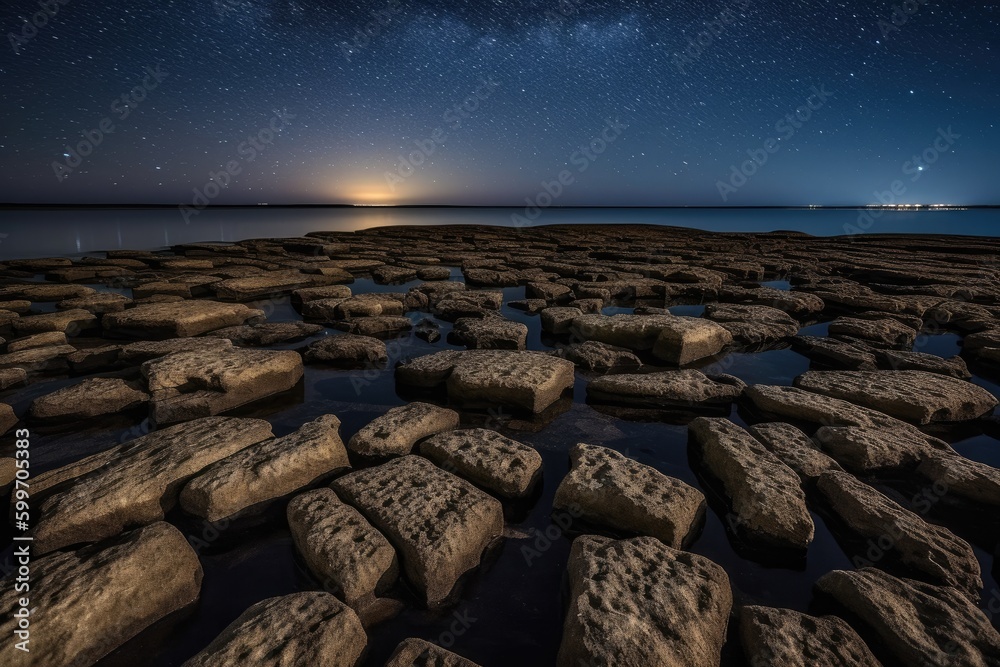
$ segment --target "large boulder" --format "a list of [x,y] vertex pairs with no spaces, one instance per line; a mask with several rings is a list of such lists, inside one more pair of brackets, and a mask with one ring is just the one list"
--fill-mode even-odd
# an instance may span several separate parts
[[663,474],[653,468],[626,457],[612,449],[580,443],[570,449],[571,469],[557,489],[552,506],[556,509],[574,510],[575,514],[588,521],[631,533],[653,536],[670,546],[678,549],[688,543],[704,517],[706,506],[705,498],[701,492],[679,480]]
[[201,417],[215,415],[292,388],[304,376],[302,357],[296,351],[274,351],[239,348],[232,348],[223,352],[178,352],[143,363],[140,370],[147,381],[152,400],[150,413],[154,422],[161,425]]
[[78,543],[92,542],[116,535],[128,527],[152,523],[163,519],[165,512],[172,508],[184,483],[208,465],[252,444],[272,436],[270,423],[257,419],[211,417],[169,427],[39,476],[34,481],[33,490],[35,494],[64,482],[73,482],[40,502],[38,521],[32,530],[34,553],[43,553]]
[[184,663],[183,667],[284,667],[314,665],[334,667],[355,667],[367,646],[367,636],[356,613],[328,593],[310,590],[264,600],[250,607],[234,621],[207,647]]
[[181,302],[144,304],[116,313],[110,313],[104,316],[102,322],[105,333],[109,336],[130,338],[159,339],[195,336],[218,329],[263,321],[265,315],[263,311],[252,309],[242,304],[224,303],[207,300],[186,300]]
[[411,455],[395,459],[379,466],[351,473],[334,481],[333,488],[345,500],[362,512],[371,523],[390,539],[401,555],[405,573],[430,606],[437,606],[446,600],[461,575],[478,566],[481,555],[488,544],[501,535],[504,526],[501,503],[458,477],[440,469],[421,457]]
[[82,420],[117,413],[144,405],[150,397],[137,382],[130,382],[120,378],[105,378],[91,378],[40,397],[33,401],[30,410],[31,418],[43,421],[70,420]]
[[542,473],[542,456],[533,448],[488,429],[474,428],[446,432],[435,435],[422,442],[420,446],[420,453],[433,461],[441,468],[465,478],[481,487],[499,495],[511,498],[520,498],[529,495]]
[[760,606],[746,606],[740,609],[740,639],[750,665],[754,667],[883,667],[855,630],[843,620],[834,616],[814,617],[789,609],[782,609]]
[[602,537],[587,535],[574,539],[568,565],[570,597],[557,664],[561,667],[577,667],[581,665],[641,665],[651,667],[702,667],[719,664],[732,604],[732,593],[727,574],[721,567],[704,557],[673,549],[652,537],[643,537],[617,541]]
[[377,418],[361,429],[349,440],[348,447],[351,451],[366,457],[404,456],[410,453],[417,442],[432,435],[457,428],[460,418],[457,412],[427,403],[415,402],[393,408]]
[[16,591],[13,585],[4,587],[0,605],[5,612],[0,621],[0,630],[7,639],[4,662],[12,667],[65,667],[69,665],[90,666],[160,619],[196,601],[199,597],[203,573],[198,557],[181,532],[164,521],[128,533],[115,542],[40,557],[36,554],[30,565],[30,631],[29,652],[14,649],[18,619],[13,615],[28,593]]
[[404,640],[399,644],[387,663],[384,667],[480,667],[479,665],[437,645],[417,638],[409,638]]
[[711,419],[701,417],[692,422],[689,428],[704,465],[722,484],[731,502],[736,524],[749,536],[758,541],[794,549],[805,549],[813,540],[814,526],[797,474],[742,428],[726,419]]

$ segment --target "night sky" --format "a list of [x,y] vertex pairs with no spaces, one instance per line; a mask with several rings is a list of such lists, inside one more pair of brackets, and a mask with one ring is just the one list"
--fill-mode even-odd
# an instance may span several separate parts
[[1000,152],[1000,8],[993,3],[933,0],[894,2],[818,0],[638,3],[583,0],[517,0],[322,2],[311,0],[133,0],[109,3],[59,0],[8,0],[0,12],[3,31],[0,202],[192,203],[197,189],[209,204],[308,203],[526,205],[525,199],[558,205],[842,205],[873,203],[897,181],[899,203],[999,204],[995,174]]

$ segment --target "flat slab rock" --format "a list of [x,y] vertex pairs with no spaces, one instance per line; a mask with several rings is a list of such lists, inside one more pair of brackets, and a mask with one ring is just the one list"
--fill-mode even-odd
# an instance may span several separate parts
[[410,454],[417,442],[432,435],[453,429],[458,427],[460,419],[458,412],[423,402],[414,402],[406,405],[394,407],[362,428],[349,440],[348,447],[352,452],[368,457],[402,456]]
[[815,585],[819,590],[831,596],[861,620],[881,640],[881,644],[903,665],[953,665],[965,667],[997,667],[1000,663],[1000,633],[991,624],[987,615],[957,589],[894,577],[875,568],[864,568],[856,571],[833,571],[820,578]]
[[117,535],[130,526],[149,524],[163,519],[164,514],[175,504],[183,483],[208,465],[252,444],[272,436],[270,423],[256,419],[210,417],[166,428],[86,458],[78,462],[36,477],[32,490],[36,494],[59,483],[72,480],[72,484],[44,499],[40,504],[38,521],[32,531],[35,553],[43,553],[73,544],[96,541]]
[[396,376],[400,384],[428,388],[445,385],[450,400],[467,407],[494,407],[501,405],[539,413],[560,398],[565,391],[574,385],[575,368],[572,362],[543,353],[489,350],[467,351],[446,351],[418,358],[397,367]]
[[205,337],[197,338],[179,338],[166,340],[144,341],[129,343],[121,347],[117,359],[127,365],[138,365],[145,361],[161,357],[178,352],[189,352],[224,353],[234,348],[231,340],[225,338]]
[[210,332],[210,336],[228,339],[238,345],[258,347],[274,345],[303,339],[316,334],[324,329],[321,325],[295,321],[297,322],[265,323],[228,327]]
[[559,357],[567,359],[583,369],[594,371],[603,371],[622,368],[638,368],[643,365],[641,360],[630,350],[616,347],[595,341],[586,341],[557,349],[557,353]]
[[376,467],[351,473],[334,481],[332,486],[338,495],[355,507],[394,544],[401,556],[405,573],[430,606],[437,606],[446,600],[461,575],[478,566],[481,555],[488,544],[501,535],[504,524],[501,503],[458,477],[440,469],[426,459],[413,455],[402,457]]
[[384,667],[480,667],[479,665],[439,646],[421,639],[409,638],[399,644],[387,663]]
[[292,388],[302,378],[304,370],[301,356],[296,351],[277,351],[234,348],[221,352],[178,352],[143,363],[140,369],[147,382],[151,397],[150,417],[158,424],[167,424],[217,414]]
[[705,497],[700,491],[677,479],[673,478],[610,449],[581,443],[570,448],[571,470],[557,488],[553,505],[557,509],[573,510],[582,518],[595,523],[631,533],[653,536],[669,546],[679,549],[688,542],[704,517],[706,508]]
[[835,616],[815,617],[791,610],[759,606],[745,606],[740,609],[740,639],[750,665],[754,666],[809,667],[883,667],[855,630],[843,620]]
[[917,469],[920,474],[935,483],[944,485],[950,492],[977,503],[992,507],[1000,507],[1000,469],[972,460],[949,451],[926,452]]
[[528,327],[524,324],[505,319],[497,316],[480,318],[461,318],[456,321],[450,335],[451,340],[472,349],[525,350],[528,331]]
[[[160,619],[196,601],[200,594],[203,572],[197,555],[179,530],[162,521],[128,533],[112,543],[34,558],[31,563],[31,608],[46,611],[31,614],[30,653],[17,650],[11,644],[7,649],[4,663],[13,667],[64,667],[68,665],[91,665]],[[24,594],[16,592],[12,586],[5,586],[0,602],[5,613],[0,623],[0,630],[8,639],[13,637],[18,622],[11,614]]]
[[47,332],[61,332],[71,336],[75,336],[85,329],[96,327],[97,319],[95,315],[89,311],[81,309],[67,310],[28,316],[23,316],[10,322],[14,331],[20,334],[35,334]]
[[828,331],[831,337],[837,338],[847,342],[860,341],[866,344],[888,349],[895,349],[908,350],[912,347],[918,334],[916,330],[911,328],[892,318],[886,318],[877,320],[843,317],[830,323]]
[[387,345],[383,341],[373,337],[353,334],[343,334],[327,336],[310,344],[303,354],[304,361],[309,364],[325,364],[344,369],[370,367],[386,363],[388,359]]
[[310,590],[264,600],[250,607],[234,621],[206,648],[184,663],[183,667],[275,667],[318,665],[333,667],[354,667],[367,646],[367,636],[355,612],[328,593]]
[[117,413],[144,405],[151,397],[137,382],[130,382],[120,378],[91,378],[37,398],[31,403],[30,414],[33,419],[48,421],[65,420],[81,420]]
[[334,593],[354,609],[362,609],[370,604],[396,581],[400,572],[396,551],[387,539],[357,510],[341,501],[331,488],[321,488],[296,496],[287,507],[287,519],[293,540],[309,569],[325,589]]
[[842,471],[843,469],[837,461],[822,451],[818,444],[802,431],[791,424],[776,422],[754,424],[748,428],[749,432],[780,460],[797,473],[803,482],[814,480],[824,473],[830,471]]
[[207,467],[185,485],[179,497],[180,506],[187,512],[214,522],[261,503],[279,498],[307,486],[332,472],[350,467],[346,449],[339,435],[340,420],[335,415],[325,415],[303,425],[297,430],[282,437],[264,440],[249,446]]
[[36,334],[8,342],[6,350],[10,353],[35,348],[50,346],[68,345],[68,341],[65,333],[60,331]]
[[595,379],[587,385],[588,399],[593,402],[632,405],[643,407],[690,407],[705,403],[716,404],[730,403],[741,395],[745,385],[735,377],[723,376],[713,379],[696,370],[679,370],[640,374],[614,374]]
[[730,332],[735,340],[744,344],[760,344],[773,342],[796,335],[801,327],[798,321],[782,310],[761,305],[708,304],[705,309],[705,318],[717,323]]
[[0,369],[19,369],[26,374],[41,373],[51,371],[61,371],[66,369],[68,356],[76,353],[77,349],[71,345],[59,345],[25,349],[20,351],[0,355]]
[[727,419],[710,419],[702,417],[692,422],[689,427],[704,464],[713,475],[721,481],[731,502],[737,525],[756,540],[794,549],[804,549],[811,543],[814,535],[814,527],[797,474],[742,428]]
[[930,438],[916,439],[910,433],[878,427],[838,426],[824,426],[816,432],[814,439],[828,453],[846,468],[856,472],[874,472],[887,470],[913,468],[935,452],[954,453],[948,445]]
[[102,326],[107,335],[117,337],[155,339],[190,337],[218,329],[262,321],[265,315],[263,311],[249,308],[245,305],[207,300],[186,300],[181,302],[145,304],[116,313],[109,313],[103,317]]
[[677,365],[683,365],[718,353],[733,340],[732,335],[720,325],[700,318],[680,317],[667,314],[640,315],[632,314],[604,315],[600,314],[588,314],[574,319],[570,333],[582,340],[589,340],[639,351],[650,351],[660,360]]
[[573,541],[568,566],[570,589],[569,605],[557,662],[558,667],[637,665],[653,667],[700,667],[719,664],[732,604],[732,592],[727,574],[721,567],[704,557],[673,549],[652,537],[642,537],[618,541],[586,534]]
[[921,371],[904,370],[900,371],[810,371],[796,378],[795,386],[805,390],[848,401],[876,410],[897,418],[920,424],[935,422],[951,422],[975,419],[992,411],[998,404],[997,399],[989,392],[973,383],[940,374]]
[[421,443],[419,452],[443,469],[458,475],[494,493],[511,498],[520,498],[529,495],[542,474],[542,456],[532,447],[523,444],[494,431],[480,428],[444,432],[431,437]]
[[861,346],[830,338],[797,335],[791,338],[792,347],[801,354],[826,366],[851,370],[875,370],[878,365],[878,357],[866,346]]

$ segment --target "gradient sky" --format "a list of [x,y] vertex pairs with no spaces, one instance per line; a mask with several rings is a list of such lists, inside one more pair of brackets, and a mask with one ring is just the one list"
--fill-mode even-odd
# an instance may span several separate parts
[[[911,15],[893,14],[894,2],[836,0],[632,2],[581,0],[383,0],[335,3],[312,0],[137,0],[109,3],[54,0],[37,31],[23,21],[40,10],[38,0],[9,0],[0,11],[5,38],[0,63],[3,92],[0,131],[0,202],[192,203],[197,188],[212,203],[318,203],[526,205],[550,188],[553,205],[842,205],[876,203],[875,193],[897,188],[896,202],[999,204],[995,174],[1000,151],[1000,8],[991,2],[908,0]],[[78,164],[72,152],[101,123],[113,128]],[[788,121],[816,90],[832,93],[824,100],[814,97],[806,122]],[[755,172],[744,182],[732,179],[734,165]],[[122,100],[134,87],[144,99],[126,108]],[[204,187],[229,164],[235,174],[215,177],[226,188]],[[400,155],[424,160],[411,170],[398,164]],[[912,162],[927,149],[934,162]],[[167,74],[157,83],[146,68]],[[767,162],[744,165],[753,153]]]

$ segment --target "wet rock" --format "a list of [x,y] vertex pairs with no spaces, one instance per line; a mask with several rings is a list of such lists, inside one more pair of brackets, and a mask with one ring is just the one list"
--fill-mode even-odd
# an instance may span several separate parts
[[325,364],[345,369],[371,367],[386,363],[388,359],[386,344],[377,338],[352,334],[341,334],[324,337],[310,344],[303,354],[306,363],[313,364]]
[[250,607],[234,621],[206,648],[184,663],[183,667],[276,667],[315,665],[334,667],[355,667],[367,646],[367,636],[356,613],[328,593],[310,590],[264,600]]
[[820,578],[816,585],[819,590],[831,596],[859,618],[869,630],[878,635],[882,644],[902,665],[957,665],[972,667],[994,667],[1000,663],[1000,635],[983,612],[957,589],[894,577],[872,567],[853,571],[833,571]]
[[16,368],[4,368],[0,369],[0,391],[4,390],[10,387],[26,382],[27,378],[27,373],[24,368]]
[[940,374],[964,380],[969,380],[973,376],[969,371],[965,362],[961,357],[955,356],[947,359],[931,354],[915,352],[885,350],[877,352],[881,366],[893,370],[914,370]]
[[414,333],[417,337],[430,343],[434,343],[441,339],[440,327],[433,319],[426,318],[418,322],[414,329]]
[[601,377],[590,382],[587,387],[588,399],[593,402],[656,408],[665,407],[695,407],[702,404],[729,404],[740,396],[746,385],[736,378],[728,375],[713,379],[696,370],[679,370],[642,374],[618,374]]
[[17,466],[15,457],[4,457],[0,459],[0,490],[6,491],[6,488],[15,480]]
[[805,390],[848,401],[876,410],[900,419],[920,424],[961,421],[978,418],[992,411],[999,403],[993,395],[974,384],[943,375],[918,371],[810,371],[796,378],[795,386]]
[[35,477],[33,495],[63,482],[72,481],[70,485],[41,501],[39,518],[32,531],[35,553],[43,553],[77,543],[98,541],[118,534],[127,527],[147,524],[162,520],[166,511],[173,507],[183,484],[206,466],[256,442],[272,436],[270,424],[263,420],[253,419],[210,417],[165,428],[91,456],[72,464]]
[[393,266],[382,266],[372,270],[372,276],[377,284],[401,284],[417,278],[417,271],[412,268]]
[[490,349],[525,350],[528,329],[525,324],[511,321],[497,316],[480,318],[461,318],[456,321],[450,337],[455,343],[467,346],[472,349]]
[[731,502],[738,526],[756,540],[794,549],[805,549],[814,537],[814,527],[797,474],[743,429],[726,419],[698,418],[688,425],[704,464],[713,475],[721,481]]
[[673,322],[662,330],[653,347],[653,354],[659,359],[675,365],[683,365],[720,353],[726,345],[734,341],[731,333],[718,324],[701,319],[685,317],[676,317]]
[[226,338],[238,345],[258,347],[275,345],[300,340],[316,334],[323,330],[321,325],[297,322],[265,323],[224,328],[211,332],[207,335],[220,338]]
[[704,496],[701,492],[679,480],[665,475],[654,469],[607,448],[578,443],[570,449],[571,469],[557,489],[553,506],[555,509],[574,510],[581,517],[591,522],[631,533],[651,536],[674,548],[680,548],[688,542],[704,517],[706,505]]
[[0,300],[26,300],[30,302],[56,302],[72,298],[83,297],[95,294],[97,290],[82,285],[31,283],[32,284],[14,285],[0,287]]
[[582,313],[601,313],[605,304],[602,299],[592,298],[585,299],[575,299],[567,304],[568,307],[579,309]]
[[523,279],[523,275],[520,271],[504,270],[496,270],[485,268],[468,268],[463,270],[463,274],[466,281],[469,285],[488,287],[511,287],[519,285]]
[[542,299],[549,303],[566,302],[572,300],[573,293],[570,287],[558,283],[546,282],[530,282],[526,284],[525,293],[527,298],[536,299]]
[[571,329],[573,321],[578,317],[583,316],[583,311],[578,308],[572,307],[548,307],[540,312],[541,323],[543,331],[555,334],[562,334],[569,333]]
[[117,359],[128,365],[138,365],[143,362],[180,352],[201,352],[207,354],[224,354],[233,349],[232,341],[224,338],[202,337],[198,338],[181,338],[158,341],[143,341],[131,343],[119,347],[119,353]]
[[82,308],[28,316],[23,316],[13,321],[12,326],[15,332],[22,334],[35,334],[47,332],[62,332],[67,335],[74,336],[97,326],[97,317],[92,313]]
[[576,365],[591,371],[603,371],[621,368],[638,368],[643,365],[640,359],[629,350],[593,341],[587,341],[560,348],[557,353],[561,357],[571,361]]
[[248,301],[267,298],[272,298],[288,294],[298,289],[333,282],[332,278],[316,275],[311,276],[297,271],[276,271],[259,275],[228,279],[213,283],[211,287],[217,298],[235,301]]
[[576,667],[580,665],[644,665],[696,667],[719,664],[732,604],[732,593],[727,575],[722,568],[704,557],[672,549],[650,536],[618,541],[587,535],[573,541],[569,562],[570,600],[557,662],[560,667]]
[[508,302],[508,306],[514,309],[524,311],[532,314],[539,313],[549,307],[549,304],[543,299],[525,299],[523,300],[516,300]]
[[793,610],[758,606],[745,606],[740,609],[740,639],[750,665],[757,667],[882,667],[861,638],[846,622],[836,616],[814,617]]
[[7,345],[7,352],[11,353],[36,348],[51,346],[64,346],[69,344],[65,333],[61,331],[55,332],[40,333],[23,338],[11,341]]
[[416,638],[408,638],[399,644],[387,663],[384,667],[480,667],[478,664],[466,659],[435,644]]
[[118,313],[109,313],[103,317],[103,328],[107,335],[117,337],[159,339],[188,337],[227,327],[263,321],[264,313],[241,304],[234,304],[205,300],[190,300],[173,303],[161,303],[141,305]]
[[732,334],[733,339],[743,344],[756,345],[773,342],[796,335],[800,328],[800,323],[782,310],[760,305],[738,305],[708,304],[705,310],[705,318],[717,323]]
[[786,465],[796,472],[803,482],[814,480],[827,471],[842,471],[841,465],[828,455],[822,452],[819,446],[803,432],[793,425],[777,422],[754,424],[747,429],[755,437],[771,452]]
[[790,339],[793,347],[796,351],[812,360],[817,361],[824,365],[851,370],[875,370],[877,366],[877,356],[866,348],[854,345],[835,339],[810,336],[795,336]]
[[333,488],[345,500],[355,507],[396,546],[401,556],[406,574],[430,606],[436,606],[446,599],[463,573],[478,566],[480,557],[487,545],[501,534],[503,529],[503,513],[501,503],[456,476],[441,470],[425,459],[411,455],[395,459],[379,466],[351,473],[334,481]]
[[68,345],[37,347],[16,352],[0,355],[0,369],[19,369],[28,374],[64,371],[67,367],[67,357],[77,351],[75,347]]
[[60,301],[56,304],[57,308],[62,310],[83,309],[95,314],[102,314],[114,312],[120,312],[133,302],[122,294],[112,293],[98,293],[90,295]]
[[406,405],[396,407],[391,409],[365,426],[350,439],[348,447],[352,452],[368,457],[404,456],[410,453],[417,442],[424,438],[459,427],[459,414],[452,410],[421,402],[414,402]]
[[865,344],[882,348],[908,350],[912,348],[918,332],[894,319],[871,320],[858,318],[842,317],[830,323],[828,331],[830,336],[849,343],[860,341]]
[[360,512],[341,501],[332,489],[322,488],[295,497],[288,505],[287,518],[294,542],[310,570],[326,590],[332,591],[354,609],[360,610],[375,602],[376,598],[394,584],[400,572],[395,550],[386,538],[366,520]]
[[482,317],[492,311],[499,311],[503,302],[503,293],[482,291],[463,290],[450,292],[439,299],[434,303],[433,310],[434,314],[444,320],[453,322],[462,317]]
[[825,307],[823,300],[814,294],[781,290],[768,287],[746,289],[735,287],[724,287],[718,294],[720,301],[738,303],[754,304],[779,309],[797,318],[802,319],[815,315],[823,311]]
[[922,459],[917,469],[920,474],[954,494],[990,507],[1000,507],[1000,469],[957,455],[949,451],[928,451],[923,453]]
[[293,300],[303,304],[317,300],[334,299],[343,300],[352,297],[352,292],[351,288],[345,285],[328,285],[324,286],[304,288],[293,291]]
[[152,398],[150,416],[159,425],[218,414],[292,388],[303,376],[302,357],[295,351],[273,351],[233,348],[221,353],[200,351],[175,353],[143,363],[141,371],[147,382]]
[[0,403],[0,434],[4,434],[17,424],[18,419],[11,406],[6,403]]
[[575,319],[571,327],[571,333],[580,340],[600,342],[608,345],[641,351],[652,350],[664,328],[672,324],[677,318],[672,315],[646,315],[624,314],[609,315],[597,314],[586,314]]
[[[39,557],[36,552],[31,564],[31,609],[44,609],[45,613],[32,613],[30,653],[8,647],[5,663],[13,667],[64,667],[68,665],[91,665],[160,619],[196,601],[199,597],[203,572],[197,556],[181,532],[163,521],[129,533],[113,543]],[[0,600],[3,609],[13,611],[23,594],[6,585]],[[18,619],[6,613],[0,624],[0,631],[8,638],[14,637]]]
[[308,486],[338,470],[350,467],[346,449],[339,435],[340,420],[332,415],[324,415],[283,437],[265,440],[251,445],[207,467],[185,485],[179,497],[180,505],[186,512],[214,522],[256,505],[276,499]]
[[448,280],[451,276],[451,269],[447,267],[435,266],[429,266],[417,270],[416,277],[421,280],[428,281]]
[[[822,427],[815,433],[815,440],[840,463],[851,471],[862,472],[872,472],[915,467],[922,460],[935,450],[932,439],[915,439],[911,433],[879,427]],[[941,443],[941,451],[952,451],[945,444]]]
[[338,329],[357,335],[377,337],[389,337],[401,334],[411,330],[413,326],[412,322],[408,317],[381,316],[377,317],[362,317],[350,320],[337,322],[336,325]]
[[31,308],[31,302],[27,300],[19,299],[11,300],[0,301],[0,310],[8,311],[20,314],[27,313]]
[[542,458],[535,449],[488,429],[476,428],[444,432],[431,437],[421,443],[420,453],[433,461],[441,468],[458,475],[494,493],[511,498],[521,498],[530,494],[542,473]]
[[141,387],[139,383],[126,381],[120,378],[89,378],[80,383],[63,388],[35,399],[30,407],[30,414],[33,419],[42,421],[83,420],[118,413],[144,405],[151,398]]

